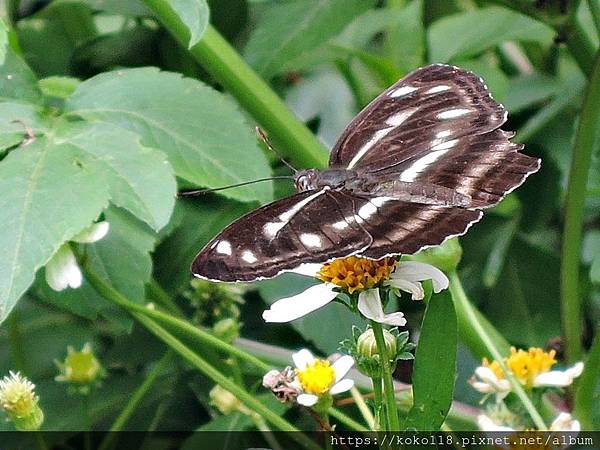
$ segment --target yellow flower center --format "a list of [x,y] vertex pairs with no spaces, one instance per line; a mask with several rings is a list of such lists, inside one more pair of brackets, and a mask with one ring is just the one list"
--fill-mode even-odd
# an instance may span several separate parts
[[517,351],[513,346],[510,357],[506,361],[507,367],[515,376],[519,381],[528,387],[532,387],[535,378],[540,374],[549,371],[556,362],[554,358],[556,353],[553,349],[549,352],[545,352],[540,348],[531,348],[527,351],[520,349]]
[[[521,349],[517,350],[512,346],[510,356],[505,359],[506,366],[517,379],[528,388],[533,387],[534,380],[540,374],[549,371],[556,362],[555,357],[555,351],[545,352],[540,348],[531,348],[527,351]],[[483,366],[487,367],[492,370],[499,379],[505,379],[505,374],[497,361],[489,362],[485,357],[483,360]]]
[[328,392],[335,381],[335,370],[330,365],[330,361],[316,359],[312,364],[308,364],[304,370],[296,370],[297,375],[303,390],[308,393],[316,395],[322,395]]
[[396,259],[392,257],[387,257],[379,260],[375,260],[353,256],[337,259],[329,263],[324,264],[321,268],[317,278],[325,282],[329,282],[334,284],[351,294],[355,291],[373,288],[382,281],[387,280],[396,267]]

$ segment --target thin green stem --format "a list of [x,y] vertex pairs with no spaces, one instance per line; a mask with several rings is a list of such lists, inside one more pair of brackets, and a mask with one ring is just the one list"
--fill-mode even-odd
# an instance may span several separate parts
[[587,2],[593,19],[598,36],[600,37],[600,0],[588,0]]
[[[149,317],[128,307],[132,304],[129,300],[94,273],[88,264],[81,264],[86,278],[98,293],[111,302],[126,309],[136,320],[207,377],[236,396],[245,406],[259,414],[276,428],[281,431],[295,432],[299,430],[284,419],[273,412],[247,391],[238,385],[201,357],[195,353],[174,336]],[[302,444],[315,448],[315,444],[302,433],[291,433],[292,437]]]
[[183,313],[171,297],[160,285],[153,277],[147,285],[147,291],[150,297],[154,299],[161,306],[167,311],[174,315],[179,317],[183,317]]
[[142,383],[129,399],[127,404],[113,423],[105,437],[99,446],[97,450],[107,450],[111,447],[117,436],[116,432],[121,431],[126,423],[134,412],[139,406],[141,402],[168,365],[173,360],[173,351],[167,351],[159,361],[155,365]]
[[[463,292],[459,277],[456,272],[452,272],[449,277],[451,286],[455,284],[455,289],[451,289],[455,305],[458,303],[464,303],[463,308],[464,320],[469,323],[473,331],[477,336],[493,359],[497,361],[511,385],[514,392],[519,398],[538,429],[541,430],[547,430],[546,426],[541,416],[524,390],[521,384],[507,368],[501,353],[487,329],[480,321],[481,317],[478,317],[475,311],[466,298],[466,296],[460,299],[454,299],[454,292]],[[459,321],[459,327],[462,322]]]
[[[325,434],[324,437],[324,446],[325,450],[332,450],[332,443],[327,434]],[[324,413],[322,419],[326,427],[325,430],[331,430],[331,428],[329,418],[329,413]]]
[[567,361],[573,362],[581,359],[582,349],[581,343],[582,325],[579,285],[579,278],[585,198],[590,164],[597,137],[600,120],[600,53],[599,51],[588,85],[579,119],[579,125],[577,130],[567,188],[564,228],[562,246],[561,275],[561,314]]
[[[456,273],[452,273],[450,279],[450,289],[458,321],[459,336],[461,340],[469,349],[473,354],[480,358],[487,357],[493,357],[488,348],[482,340],[477,330],[476,325],[480,325],[486,330],[488,335],[496,348],[503,354],[508,354],[510,349],[510,345],[500,333],[495,328],[472,304],[467,297],[459,278]],[[473,316],[474,320],[470,320]]]
[[23,373],[27,373],[26,359],[23,353],[23,347],[19,325],[18,312],[14,309],[8,318],[8,336],[10,344],[10,350],[17,370]]
[[382,366],[382,378],[383,382],[385,406],[389,429],[385,431],[400,431],[400,426],[395,398],[395,394],[389,357],[385,342],[382,325],[375,321],[371,321],[371,326],[373,330]]
[[362,432],[366,432],[370,430],[350,417],[343,413],[338,409],[334,408],[330,408],[328,412],[331,417],[333,417],[350,429],[355,431]]
[[382,382],[381,378],[374,377],[372,380],[374,399],[375,410],[374,408],[375,416],[375,431],[383,431],[388,429],[387,421],[385,419],[383,400]]
[[362,395],[355,385],[351,390],[351,395],[355,402],[355,403],[359,410],[369,429],[374,430],[375,428],[375,420],[373,415],[371,411],[365,401]]
[[[325,165],[327,158],[327,152],[315,136],[296,117],[270,87],[243,59],[237,52],[213,27],[209,26],[199,43],[190,50],[191,55],[221,84],[225,87],[262,127],[266,129],[283,154],[301,166],[314,167]],[[168,0],[144,0],[145,4],[149,7],[167,29],[182,45],[186,46],[189,39],[189,30],[170,7]]]
[[594,430],[594,424],[592,420],[594,407],[597,403],[597,395],[595,395],[596,387],[600,378],[600,325],[596,331],[595,338],[585,363],[584,371],[578,381],[575,397],[575,406],[574,410],[576,418],[581,422],[582,430]]

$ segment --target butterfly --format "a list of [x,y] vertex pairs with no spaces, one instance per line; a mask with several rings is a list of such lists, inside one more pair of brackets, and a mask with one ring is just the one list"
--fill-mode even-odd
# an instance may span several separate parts
[[450,238],[464,234],[483,214],[482,210],[493,206],[540,168],[540,160],[520,153],[523,145],[510,142],[514,134],[498,128],[507,120],[507,110],[493,99],[482,79],[469,71],[449,65],[433,64],[414,71],[384,91],[355,117],[342,133],[330,154],[329,167],[323,170],[311,169],[299,171],[293,176],[298,193],[254,210],[229,225],[199,252],[192,264],[192,272],[197,277],[219,281],[251,281],[273,277],[283,272],[299,270],[308,264],[322,264],[337,258],[355,255],[376,259],[399,254],[412,254],[426,247],[438,245]]

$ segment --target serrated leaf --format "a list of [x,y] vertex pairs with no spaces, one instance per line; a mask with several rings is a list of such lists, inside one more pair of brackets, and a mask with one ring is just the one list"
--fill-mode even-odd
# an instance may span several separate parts
[[24,61],[9,49],[5,57],[4,62],[0,68],[0,101],[16,101],[42,104],[42,94],[37,85],[37,80],[34,74]]
[[280,73],[283,67],[289,62],[317,48],[339,33],[356,17],[369,9],[375,3],[370,0],[296,0],[296,1],[274,4],[262,15],[246,46],[245,56],[251,65],[262,75],[269,78]]
[[517,41],[538,42],[542,44],[551,44],[555,33],[549,26],[509,9],[498,7],[490,7],[457,14],[442,18],[431,25],[428,34],[430,62],[448,62],[458,57],[465,58],[477,55],[485,50],[506,41]]
[[[177,176],[196,185],[211,187],[219,187],[268,176],[270,168],[264,155],[258,146],[254,134],[234,105],[221,94],[199,82],[153,68],[141,68],[103,73],[80,84],[73,96],[66,103],[66,111],[89,120],[109,122],[133,131],[141,136],[143,144],[165,152]],[[224,190],[221,194],[243,201],[258,200],[265,202],[272,198],[272,187],[270,183],[260,183],[246,187]]]
[[450,292],[446,290],[431,299],[428,303],[423,321],[418,345],[416,351],[414,367],[412,377],[414,403],[408,414],[405,424],[405,428],[421,431],[435,431],[440,429],[451,406],[453,397],[456,369],[457,333],[457,320]]
[[209,22],[209,7],[205,0],[170,0],[170,6],[179,17],[181,21],[185,24],[189,31],[190,35],[190,39],[188,43],[188,48],[192,47],[199,42],[207,27]]
[[88,124],[83,123],[73,125],[56,133],[56,143],[67,142],[80,149],[89,159],[90,165],[94,165],[98,173],[107,185],[113,203],[126,209],[150,225],[153,229],[158,230],[167,224],[174,206],[176,193],[176,185],[170,165],[162,152],[142,145],[137,135],[113,125],[100,123]]
[[36,270],[48,261],[63,243],[92,222],[108,203],[109,193],[101,178],[93,176],[91,169],[83,163],[80,151],[67,143],[55,145],[50,138],[42,136],[26,147],[18,148],[7,156],[0,164],[0,215],[0,222],[3,226],[0,232],[0,322],[4,320],[19,298],[33,281]]

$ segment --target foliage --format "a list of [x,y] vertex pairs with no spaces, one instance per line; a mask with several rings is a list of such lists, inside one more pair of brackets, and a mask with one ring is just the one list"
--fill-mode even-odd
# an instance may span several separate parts
[[[277,147],[290,161],[319,161],[354,114],[399,77],[429,62],[446,62],[470,69],[484,78],[495,98],[509,109],[508,129],[514,129],[527,154],[543,158],[542,170],[494,209],[461,240],[463,252],[457,273],[450,273],[451,291],[431,296],[426,306],[403,297],[390,299],[408,318],[407,332],[421,331],[413,368],[407,355],[398,362],[397,377],[413,384],[414,404],[399,395],[402,423],[409,428],[434,429],[454,423],[476,430],[475,398],[467,393],[463,368],[479,365],[479,359],[507,346],[557,348],[559,365],[584,360],[590,347],[597,356],[600,307],[600,143],[597,111],[600,97],[592,82],[600,71],[593,57],[598,45],[598,8],[588,8],[588,2],[571,1],[565,14],[551,2],[493,1],[235,0],[70,0],[6,1],[0,5],[0,376],[19,370],[35,383],[47,430],[137,429],[222,430],[296,427],[314,429],[310,416],[274,402],[257,382],[271,365],[282,368],[291,364],[291,351],[310,346],[317,354],[332,354],[363,320],[337,301],[288,325],[265,325],[260,312],[279,298],[307,288],[306,279],[292,274],[248,286],[230,318],[242,326],[240,348],[229,346],[205,330],[213,324],[209,319],[191,327],[189,320],[210,317],[200,301],[212,292],[190,284],[189,266],[197,251],[222,228],[242,214],[292,191],[289,184],[258,183],[192,198],[177,198],[177,191],[218,187],[289,172],[254,136],[255,124],[272,134]],[[64,360],[68,346],[79,349],[88,342],[107,373],[104,382],[85,396],[66,394],[66,387],[53,381],[58,372],[53,360]],[[54,292],[46,284],[44,267],[65,244],[77,258],[84,279],[80,288]],[[598,364],[589,364],[581,379],[581,397],[574,391],[577,418],[590,430],[600,426],[598,378]],[[259,416],[237,412],[224,417],[208,400],[215,383],[232,389]],[[109,235],[95,243],[75,244],[72,238],[100,219],[110,222]],[[355,408],[342,408],[351,422],[339,422],[342,428],[362,419]],[[205,303],[226,312],[231,310],[212,297]],[[276,98],[280,96],[303,122],[299,122]],[[140,401],[130,403],[129,394],[137,390]],[[577,119],[583,104],[588,120]],[[142,382],[155,369],[153,384]],[[0,420],[0,431],[12,426]],[[457,333],[460,358],[455,359]]]

